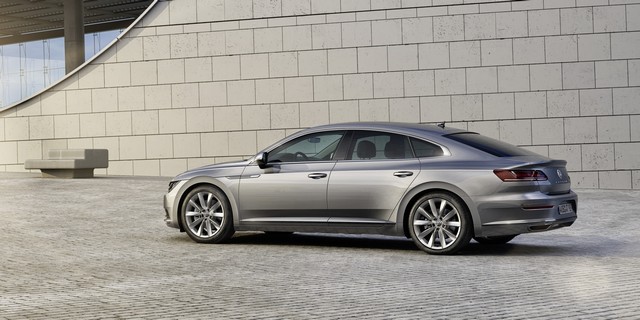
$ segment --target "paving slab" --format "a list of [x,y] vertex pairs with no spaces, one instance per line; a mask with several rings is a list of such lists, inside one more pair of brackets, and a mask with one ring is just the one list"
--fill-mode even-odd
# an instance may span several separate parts
[[38,175],[1,173],[0,181],[0,319],[101,319],[105,318],[156,319],[186,318],[191,319],[329,319],[333,318],[380,319],[539,319],[558,318],[637,319],[640,312],[640,191],[579,190],[578,220],[572,227],[541,233],[518,236],[510,245],[483,246],[473,242],[460,254],[453,256],[430,256],[417,249],[410,240],[396,237],[315,234],[295,234],[288,237],[275,237],[257,233],[238,233],[228,244],[210,245],[193,243],[185,233],[164,226],[162,199],[169,178],[102,177],[73,180],[41,179]]

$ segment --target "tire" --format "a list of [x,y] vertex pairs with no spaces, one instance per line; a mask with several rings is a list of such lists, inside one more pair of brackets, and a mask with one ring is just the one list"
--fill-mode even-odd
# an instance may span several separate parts
[[430,254],[453,254],[466,246],[471,239],[473,226],[469,211],[460,199],[450,194],[437,192],[424,195],[417,201],[410,211],[409,222],[409,233],[415,244],[422,250]]
[[517,236],[517,234],[515,235],[500,236],[478,237],[474,237],[473,239],[477,242],[481,244],[495,245],[506,244]]
[[195,188],[188,193],[181,207],[180,218],[185,231],[192,240],[199,243],[221,243],[231,238],[234,233],[233,220],[230,204],[225,194],[215,187],[208,185],[203,185]]

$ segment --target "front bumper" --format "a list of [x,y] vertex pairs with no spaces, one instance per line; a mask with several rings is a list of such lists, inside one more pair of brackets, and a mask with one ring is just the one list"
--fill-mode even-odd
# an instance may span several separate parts
[[179,192],[186,182],[187,181],[179,181],[168,193],[164,195],[163,204],[165,212],[165,218],[164,220],[167,226],[174,228],[180,228],[178,220],[178,196]]
[[[577,210],[578,196],[573,192],[560,195],[549,195],[538,192],[515,195],[495,195],[477,201],[481,224],[481,229],[476,231],[476,236],[495,236],[521,234],[526,233],[547,231],[572,225],[577,218]],[[561,214],[559,208],[561,204],[571,204],[572,212]]]

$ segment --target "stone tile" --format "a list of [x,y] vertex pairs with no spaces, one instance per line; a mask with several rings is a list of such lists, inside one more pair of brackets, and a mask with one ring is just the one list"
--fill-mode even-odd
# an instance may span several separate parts
[[299,77],[297,78],[285,78],[284,86],[285,90],[285,102],[306,102],[314,100],[313,95],[313,77]]
[[594,143],[598,142],[597,136],[596,125],[596,118],[592,117],[581,117],[579,118],[565,118],[564,121],[565,139],[565,143]]
[[460,96],[451,96],[452,120],[455,121],[463,121],[482,120],[482,95],[464,95]]
[[404,95],[403,78],[403,72],[389,72],[387,73],[375,73],[373,76],[373,83],[374,97],[377,98],[400,97]]
[[402,23],[400,19],[394,19],[392,20],[380,20],[371,22],[372,26],[372,45],[386,45],[401,44],[403,39],[402,32]]
[[342,36],[342,43],[343,47],[364,47],[372,45],[372,30],[370,21],[362,21],[364,22],[359,22],[343,23],[341,32]]
[[393,122],[401,122],[416,123],[420,117],[420,102],[419,98],[400,98],[396,99],[389,99],[389,120]]
[[313,78],[313,82],[314,90],[313,96],[315,101],[342,100],[343,98],[343,89],[342,76],[338,75],[333,76],[317,76]]
[[285,51],[300,50],[307,50],[312,49],[312,35],[311,26],[292,26],[290,27],[283,27],[283,48]]
[[613,101],[611,89],[597,89],[593,90],[580,90],[580,115],[609,115],[613,113],[612,101]]
[[354,99],[373,98],[373,74],[354,74],[350,75],[343,75],[344,99]]
[[612,116],[610,117],[597,117],[597,137],[598,142],[602,143],[607,142],[626,142],[630,141],[631,137],[630,124],[630,116]]
[[418,49],[417,45],[403,45],[399,46],[388,46],[388,71],[411,70],[416,70],[418,67]]
[[299,107],[297,103],[290,103],[288,104],[275,104],[271,105],[271,128],[275,129],[290,128],[299,128]]
[[469,40],[482,39],[491,39],[496,38],[497,31],[496,28],[496,13],[484,13],[482,14],[469,14],[464,16],[465,39]]
[[256,53],[271,52],[277,52],[282,51],[283,47],[282,28],[278,27],[274,28],[270,28],[258,29],[254,30],[254,34],[255,50]]
[[499,139],[508,143],[522,146],[531,145],[532,141],[532,137],[531,120],[503,120],[505,121],[500,121],[499,126],[500,132]]
[[611,55],[611,43],[609,34],[604,33],[602,34],[582,34],[578,36],[578,57],[580,61],[601,60],[606,60],[610,59]]
[[369,47],[367,48],[358,48],[358,71],[362,73],[363,72],[376,72],[387,71],[387,47]]
[[452,118],[451,113],[451,98],[448,96],[437,96],[433,97],[424,97],[420,98],[420,122],[430,122],[451,121]]
[[450,68],[450,52],[449,43],[444,43],[420,44],[418,48],[419,52],[419,69],[429,69]]
[[614,144],[587,144],[582,146],[582,169],[586,171],[595,170],[614,170]]
[[466,74],[465,69],[448,69],[444,70],[435,70],[435,91],[437,95],[456,94],[461,94],[466,93]]
[[294,52],[283,52],[281,53],[273,53],[269,54],[269,63],[270,77],[277,77],[298,76],[298,55]]
[[337,101],[329,103],[329,115],[330,123],[338,123],[345,122],[358,121],[359,117],[358,101],[350,100],[352,101]]
[[533,11],[528,11],[529,36],[541,36],[556,35],[560,34],[560,10],[535,10]]
[[172,136],[173,140],[174,157],[182,158],[183,157],[200,157],[201,154],[200,149],[201,144],[200,141],[200,135],[196,133],[189,134],[177,134]]
[[163,159],[175,157],[173,152],[174,146],[173,135],[151,135],[145,137],[146,151],[146,157],[153,159]]
[[578,38],[574,35],[567,36],[547,37],[545,39],[546,63],[558,62],[568,62],[577,61],[577,47]]
[[628,72],[627,61],[623,60],[618,61],[599,61],[595,63],[595,77],[596,87],[600,88],[615,87],[624,87],[628,86],[628,79],[629,81]]
[[501,67],[498,67],[498,92],[507,92],[530,91],[530,79],[529,66],[505,66]]
[[186,115],[184,109],[173,109],[171,110],[159,110],[159,131],[161,134],[168,133],[182,133],[186,132]]
[[280,103],[284,102],[284,79],[262,79],[260,80],[256,80],[256,103]]
[[452,16],[441,16],[433,17],[433,27],[434,41],[438,42],[449,41],[455,41],[464,40],[464,19],[462,15],[454,15]]
[[530,83],[532,91],[547,90],[557,90],[562,89],[562,68],[561,64],[543,64],[539,65],[530,65]]
[[467,93],[494,93],[498,91],[498,82],[497,67],[483,67],[481,68],[468,68],[466,71],[466,79]]
[[513,39],[513,59],[515,64],[541,63],[545,63],[545,41],[543,37],[538,37],[536,38],[519,38]]
[[576,63],[566,63],[562,65],[563,79],[563,89],[573,89],[594,88],[596,84],[596,72],[595,67],[593,62],[580,62]]
[[329,123],[329,104],[326,102],[312,102],[308,103],[300,103],[299,107],[300,117],[300,127],[310,127]]
[[[466,67],[479,66],[482,64],[481,59],[481,48],[480,41],[466,41],[462,42],[452,42],[449,44],[450,50],[449,58],[451,67]],[[440,48],[441,50],[444,48]]]
[[[328,71],[328,55],[327,51],[323,50],[315,50],[313,51],[302,51],[298,53],[299,74],[300,76],[321,75],[326,75]],[[354,51],[355,55],[355,49],[351,49]],[[354,64],[354,68],[356,67]]]
[[421,18],[412,18],[402,19],[402,41],[404,44],[413,43],[418,43],[433,42],[433,18],[429,17],[423,17]]
[[484,94],[482,99],[483,107],[483,120],[506,119],[515,119],[515,105],[514,94],[510,93],[501,93],[499,94]]
[[532,119],[532,142],[534,145],[555,144],[564,144],[564,130],[563,119]]
[[321,24],[312,26],[312,45],[313,49],[318,49],[339,48],[342,46],[341,25],[342,24],[336,23],[332,24]]
[[[625,6],[619,5],[621,6],[598,6],[593,8],[593,22],[594,24],[593,31],[597,33],[604,32],[613,32],[626,31],[628,27],[624,24],[628,17],[625,17]],[[635,19],[629,19],[629,21],[633,21]],[[632,6],[627,6],[628,9]]]
[[256,100],[255,89],[255,80],[243,80],[241,81],[231,81],[227,82],[227,97],[229,105],[233,105],[254,104]]
[[410,71],[404,72],[404,96],[430,96],[435,94],[435,78],[434,71],[430,70],[426,70],[422,71]]
[[131,113],[132,131],[133,135],[152,134],[159,134],[159,121],[158,114],[157,110],[152,110],[150,111],[135,111]]

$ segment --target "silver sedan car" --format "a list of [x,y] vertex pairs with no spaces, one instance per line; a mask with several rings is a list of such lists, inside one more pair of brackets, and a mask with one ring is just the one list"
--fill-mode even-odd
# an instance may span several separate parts
[[493,244],[506,243],[519,234],[544,231],[570,226],[577,218],[577,196],[571,189],[565,161],[551,159],[512,145],[471,132],[444,126],[396,123],[346,123],[315,127],[298,132],[274,144],[247,160],[211,165],[187,171],[173,178],[164,199],[167,225],[184,231],[196,242],[219,243],[229,239],[237,231],[261,231],[277,233],[318,232],[395,235],[411,238],[420,249],[432,254],[452,254],[465,247],[472,238],[481,243]]

